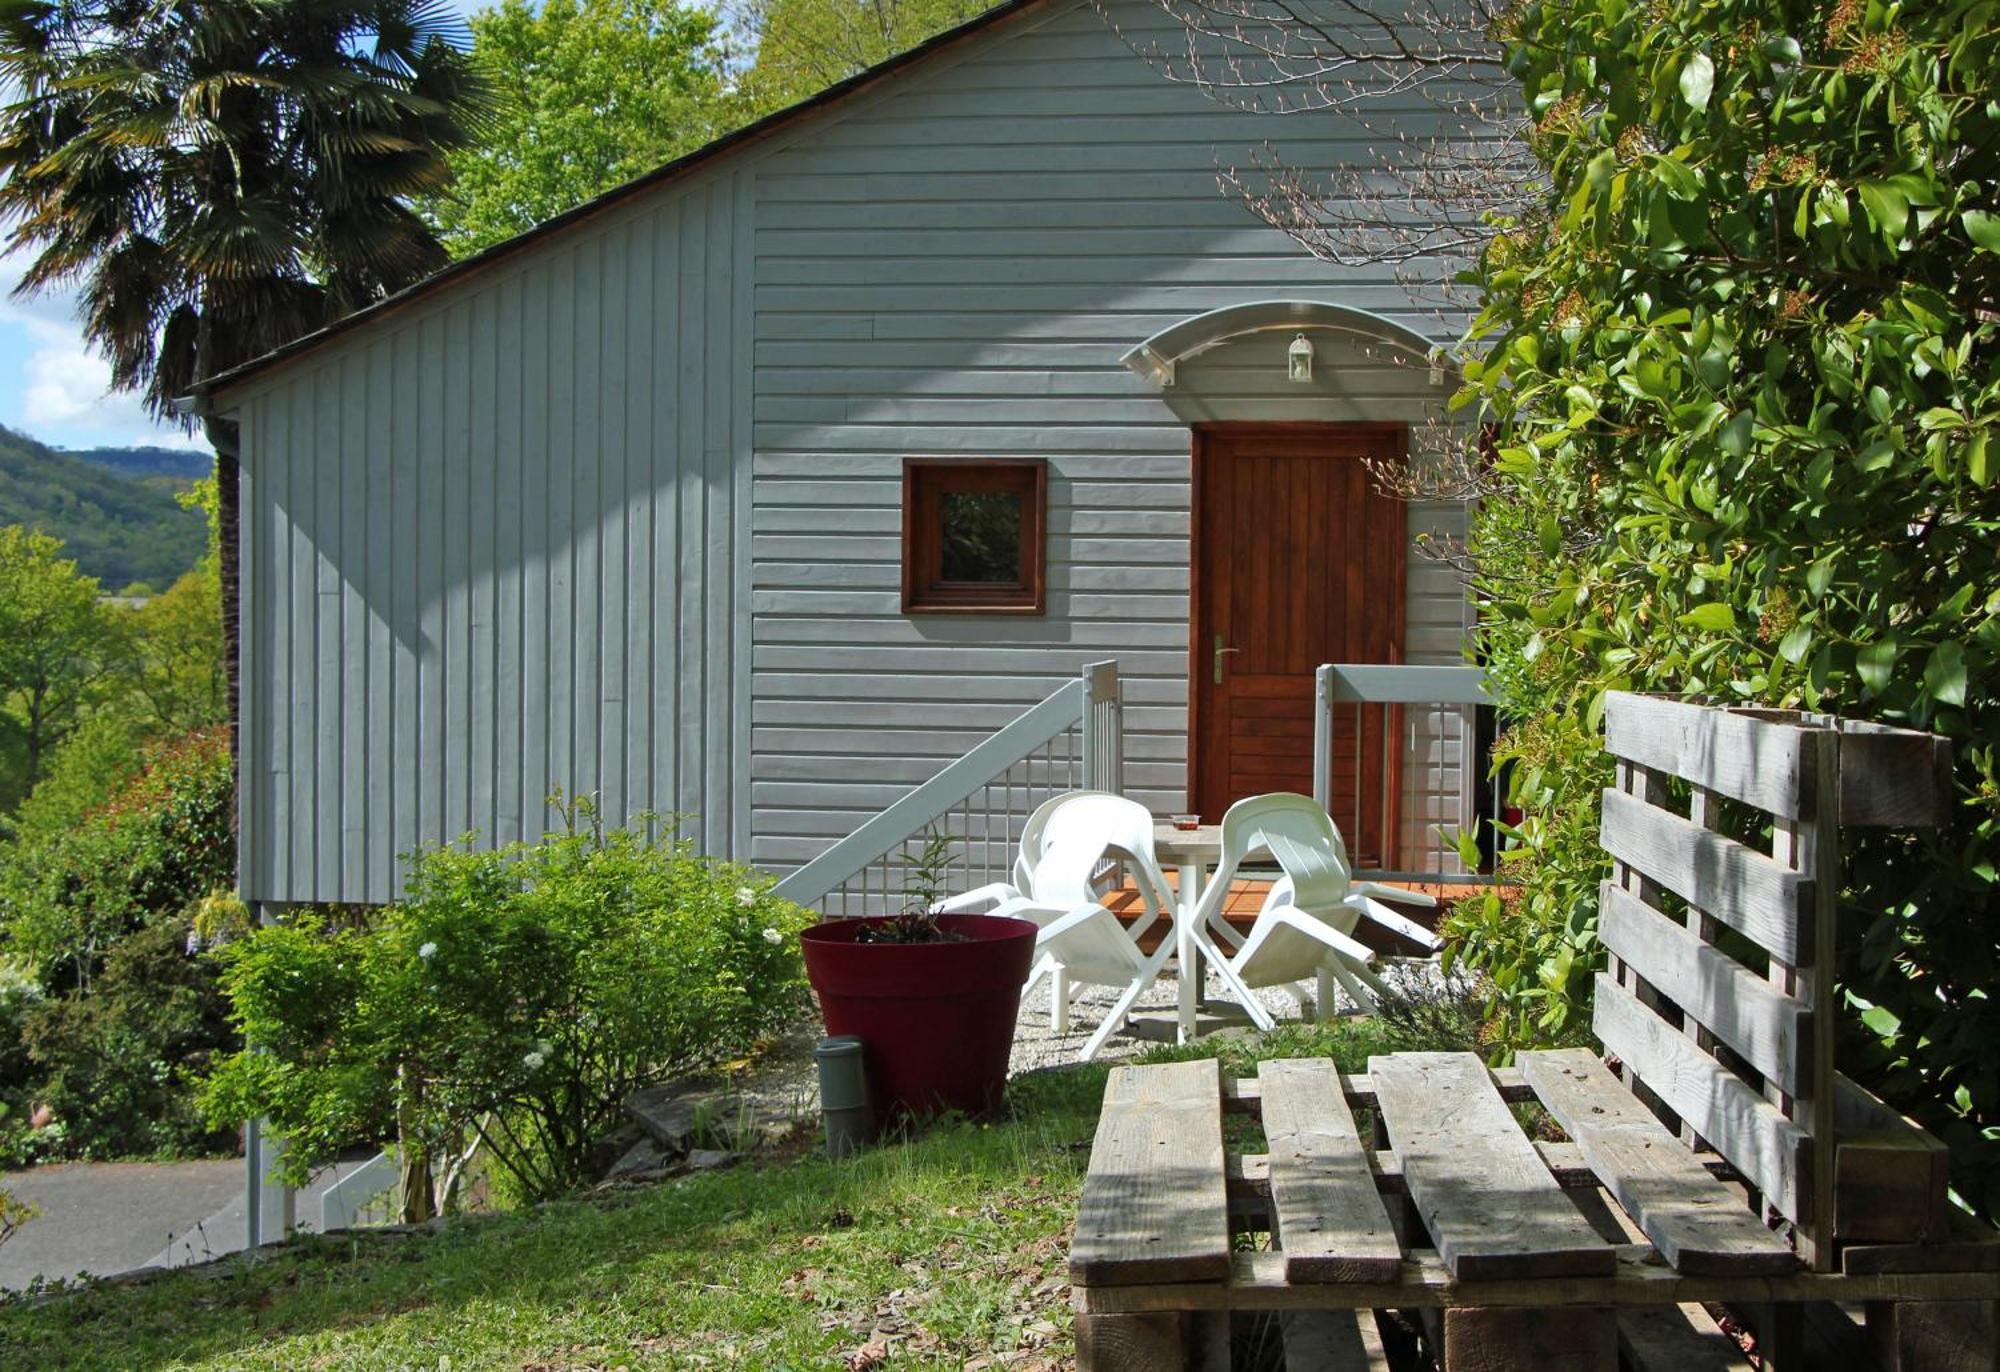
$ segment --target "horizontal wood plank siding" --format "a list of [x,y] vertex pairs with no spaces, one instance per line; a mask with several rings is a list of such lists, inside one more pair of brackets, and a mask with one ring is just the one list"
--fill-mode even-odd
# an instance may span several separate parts
[[[1287,332],[1246,336],[1186,362],[1167,393],[1132,375],[1118,359],[1150,334],[1210,309],[1270,298],[1311,298],[1377,311],[1419,331],[1448,332],[1389,271],[1346,271],[1317,261],[1217,192],[1214,165],[1262,145],[1279,121],[1231,112],[1139,62],[1093,8],[1082,5],[965,59],[911,79],[873,107],[765,159],[757,175],[754,507],[751,532],[751,857],[780,870],[805,860],[1094,659],[1118,658],[1125,686],[1128,790],[1159,811],[1181,807],[1186,785],[1191,423],[1221,420],[1424,420],[1447,393],[1417,367],[1325,333],[1312,386],[1287,380]],[[905,456],[1028,456],[1048,459],[1048,612],[1043,618],[899,615],[901,467]],[[1459,821],[1458,721],[1414,718],[1402,808],[1405,852]],[[1467,600],[1446,568],[1412,556],[1407,584],[1407,661],[1461,662]],[[1358,157],[1360,131],[1333,118],[1283,126],[1287,154]],[[1411,509],[1410,534],[1463,532],[1457,509]],[[1116,20],[1130,34],[1170,35],[1150,5],[1119,4]]]

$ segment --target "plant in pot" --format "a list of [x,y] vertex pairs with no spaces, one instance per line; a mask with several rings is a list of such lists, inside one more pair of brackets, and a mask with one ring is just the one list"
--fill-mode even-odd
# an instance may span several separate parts
[[808,974],[829,1034],[861,1038],[872,1103],[880,1120],[898,1113],[923,1115],[949,1109],[976,1116],[997,1109],[1003,1097],[1021,992],[1033,960],[1037,926],[1028,921],[987,915],[938,914],[953,840],[933,833],[915,858],[907,855],[903,910],[888,916],[832,919],[809,928],[800,936]]

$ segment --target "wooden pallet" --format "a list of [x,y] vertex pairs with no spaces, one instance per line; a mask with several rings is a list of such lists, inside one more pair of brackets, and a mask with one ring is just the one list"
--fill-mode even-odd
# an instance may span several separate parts
[[[1746,1192],[1719,1158],[1689,1151],[1589,1052],[1528,1053],[1515,1070],[1490,1071],[1470,1054],[1407,1054],[1371,1059],[1367,1075],[1343,1075],[1324,1059],[1263,1063],[1256,1078],[1226,1082],[1214,1060],[1114,1069],[1108,1082],[1070,1258],[1082,1369],[1213,1367],[1229,1312],[1328,1313],[1328,1319],[1288,1319],[1286,1339],[1346,1351],[1346,1360],[1298,1365],[1369,1367],[1380,1342],[1351,1312],[1432,1310],[1446,1369],[1607,1369],[1639,1348],[1693,1347],[1675,1334],[1677,1309],[1705,1302],[1790,1303],[2000,1299],[2000,1241],[1857,1247],[1848,1271],[1814,1271],[1750,1208]],[[1569,1135],[1562,1141],[1530,1140],[1511,1105],[1535,1100]],[[1264,1151],[1232,1151],[1225,1142],[1232,1113],[1262,1124]]]

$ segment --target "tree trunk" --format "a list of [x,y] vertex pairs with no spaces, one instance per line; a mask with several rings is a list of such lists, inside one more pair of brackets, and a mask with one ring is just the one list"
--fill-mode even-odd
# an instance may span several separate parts
[[421,1083],[405,1067],[400,1072],[403,1088],[399,1096],[397,1111],[399,1180],[399,1222],[406,1224],[422,1223],[433,1217],[433,1187],[429,1156],[412,1125],[417,1106],[416,1093],[421,1090]]

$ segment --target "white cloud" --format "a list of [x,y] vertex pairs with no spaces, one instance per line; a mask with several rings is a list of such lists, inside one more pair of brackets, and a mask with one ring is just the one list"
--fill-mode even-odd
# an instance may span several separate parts
[[184,433],[177,425],[163,425],[149,416],[137,394],[111,392],[109,363],[86,346],[75,316],[75,293],[57,290],[24,299],[10,294],[27,262],[26,253],[0,255],[0,287],[10,293],[0,297],[0,333],[5,334],[4,351],[13,355],[20,380],[17,415],[0,415],[1,419],[57,446],[150,445],[206,449],[207,443]]

